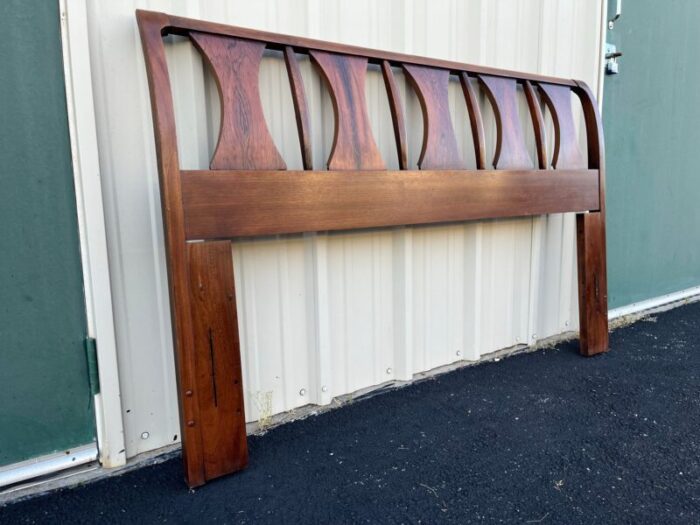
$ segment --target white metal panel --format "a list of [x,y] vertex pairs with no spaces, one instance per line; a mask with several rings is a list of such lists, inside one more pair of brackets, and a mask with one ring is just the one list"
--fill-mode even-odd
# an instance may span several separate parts
[[[415,373],[462,359],[476,360],[485,353],[575,328],[576,321],[573,217],[556,215],[548,217],[329,234],[323,233],[236,241],[233,246],[248,421],[311,403],[327,404],[336,396],[393,379],[410,379]],[[136,7],[268,30],[485,65],[578,78],[597,86],[601,2],[541,0],[401,1],[358,0],[351,2],[309,0],[252,2],[163,0],[89,3],[90,39],[97,125],[110,250],[127,452],[130,456],[174,442],[179,432],[155,155],[145,72],[134,16]],[[215,87],[188,41],[171,38],[168,47],[182,167],[205,167],[216,140],[218,102]],[[271,134],[290,169],[300,169],[301,162],[287,77],[282,64],[272,55],[264,60],[260,75],[263,105]],[[323,169],[332,141],[333,119],[328,93],[307,59],[301,65],[311,112],[314,168]],[[368,74],[367,91],[370,116],[379,147],[390,169],[398,166],[387,99],[379,71]],[[422,125],[418,100],[397,71],[397,80],[406,105],[410,162],[415,165],[420,149]],[[450,86],[450,104],[461,149],[469,166],[475,165],[466,107],[457,81]],[[495,132],[489,107],[483,106],[492,155]],[[530,129],[524,103],[520,116]]]

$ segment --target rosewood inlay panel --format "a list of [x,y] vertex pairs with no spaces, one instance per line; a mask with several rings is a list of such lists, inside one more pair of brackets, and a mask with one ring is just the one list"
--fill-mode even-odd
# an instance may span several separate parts
[[533,168],[533,163],[527,150],[517,108],[517,83],[515,79],[510,78],[479,75],[480,79],[493,108],[496,119],[497,129],[497,142],[494,155],[493,166],[497,169],[512,169]]
[[258,76],[260,64],[265,47],[264,43],[192,32],[190,37],[214,72],[221,101],[221,121],[219,139],[211,163],[211,169],[286,169],[286,165],[279,153],[270,135],[264,116],[260,98]]
[[552,164],[554,168],[585,168],[587,164],[580,150],[573,115],[571,92],[569,87],[541,83],[539,87],[544,101],[552,116],[555,130],[555,143]]
[[459,152],[450,114],[448,96],[449,70],[438,69],[404,64],[404,68],[418,96],[421,106],[423,117],[423,142],[421,154],[418,163],[419,169],[463,169],[464,165]]
[[314,51],[309,54],[314,59],[327,83],[333,102],[335,121],[334,143],[328,162],[328,170],[371,170],[384,169],[385,165],[376,144],[371,130],[365,95],[365,82],[368,59],[364,58]]

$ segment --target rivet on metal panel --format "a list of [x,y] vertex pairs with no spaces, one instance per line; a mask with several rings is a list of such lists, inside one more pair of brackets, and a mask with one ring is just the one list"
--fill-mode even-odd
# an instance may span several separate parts
[[141,433],[141,439],[148,439],[150,435],[149,432],[145,431]]
[[328,391],[328,387],[324,385],[323,385],[321,389],[324,393]]
[[301,396],[305,396],[306,392],[306,389],[302,388],[301,390],[300,388],[299,395]]
[[458,351],[457,349],[456,354],[458,357],[462,355],[462,353],[459,349]]
[[388,374],[392,374],[392,368],[390,367],[386,369],[386,373]]

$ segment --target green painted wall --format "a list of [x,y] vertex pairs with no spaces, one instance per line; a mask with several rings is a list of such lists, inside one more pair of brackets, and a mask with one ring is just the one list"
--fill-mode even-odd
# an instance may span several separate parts
[[657,0],[636,0],[623,3],[622,16],[608,35],[608,41],[615,44],[624,55],[620,60],[620,74],[605,77],[603,118],[606,144],[607,181],[609,297],[611,308],[700,285],[700,66],[700,2],[696,0],[661,2]]
[[3,229],[0,238],[0,446],[0,466],[94,441],[94,409],[88,387],[86,361],[83,345],[86,329],[74,187],[73,183],[62,62],[58,6],[58,0],[3,0],[0,4],[0,33],[3,37],[0,53],[0,221]]

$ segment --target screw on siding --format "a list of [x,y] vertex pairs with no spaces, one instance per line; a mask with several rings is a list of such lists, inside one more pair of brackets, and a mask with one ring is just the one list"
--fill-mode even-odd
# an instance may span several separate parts
[[567,319],[565,322],[565,326],[567,327],[569,326],[569,322]]
[[328,387],[324,385],[323,385],[321,389],[324,393],[328,391]]
[[456,351],[456,356],[458,356],[458,357],[462,355],[462,352],[459,350]]
[[150,435],[149,432],[145,431],[141,433],[141,439],[148,439]]
[[392,374],[392,368],[390,367],[386,369],[386,374]]
[[299,395],[301,396],[305,396],[306,392],[306,389],[302,388],[301,390],[300,388]]

